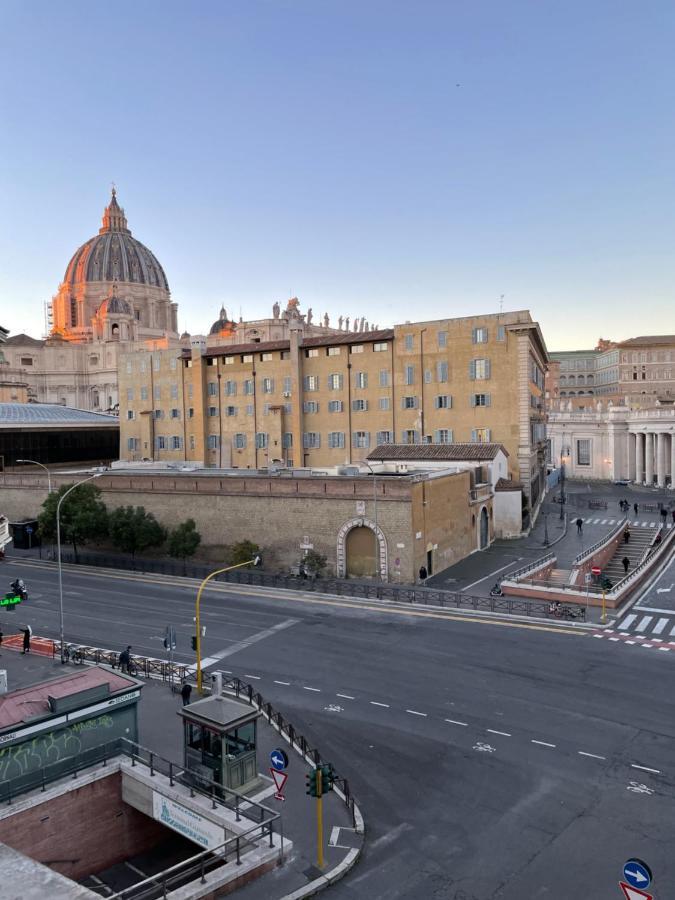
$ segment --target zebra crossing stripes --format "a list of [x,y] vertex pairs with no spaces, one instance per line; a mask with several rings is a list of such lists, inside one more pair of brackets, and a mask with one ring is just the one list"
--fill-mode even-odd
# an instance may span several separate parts
[[630,614],[625,616],[623,620],[617,626],[619,630],[628,630],[633,622],[636,620],[637,616],[636,614]]
[[[640,522],[640,520],[636,520],[631,523],[627,523],[633,527],[652,528],[659,528],[662,524],[660,520],[648,520]],[[584,524],[591,525],[606,525],[611,526],[616,524],[618,520],[614,519],[605,519],[589,517],[584,520]],[[667,522],[665,528],[670,531],[673,527],[673,522]]]

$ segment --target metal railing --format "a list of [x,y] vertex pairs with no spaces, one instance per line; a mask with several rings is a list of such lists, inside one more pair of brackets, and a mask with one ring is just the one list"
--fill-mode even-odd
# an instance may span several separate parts
[[556,555],[554,552],[550,552],[520,568],[509,573],[504,577],[503,581],[513,581],[530,572],[543,567],[552,561],[556,560]]
[[587,558],[592,555],[603,546],[607,544],[617,536],[619,532],[624,530],[628,522],[627,518],[625,515],[612,530],[594,544],[580,552],[575,558],[573,562],[573,566],[579,565]]
[[[223,687],[230,690],[238,699],[243,699],[260,711],[267,720],[288,742],[292,748],[306,759],[316,768],[326,762],[322,757],[318,749],[311,747],[307,741],[282,714],[274,709],[271,703],[265,700],[261,693],[255,690],[253,686],[235,677],[223,677]],[[360,827],[359,819],[358,806],[352,793],[347,779],[335,772],[334,781],[336,788],[336,793],[348,809],[352,819],[352,825],[355,829]]]

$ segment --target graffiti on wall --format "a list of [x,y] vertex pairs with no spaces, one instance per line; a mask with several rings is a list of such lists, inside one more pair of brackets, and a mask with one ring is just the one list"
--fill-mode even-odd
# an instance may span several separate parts
[[51,765],[77,755],[88,747],[101,745],[106,742],[98,737],[114,727],[114,720],[110,715],[106,714],[57,729],[20,744],[0,748],[0,782],[20,777],[43,767]]

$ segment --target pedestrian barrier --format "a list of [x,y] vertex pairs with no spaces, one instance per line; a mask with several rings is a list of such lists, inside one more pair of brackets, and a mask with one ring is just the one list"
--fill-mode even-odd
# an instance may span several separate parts
[[[30,653],[42,656],[52,657],[54,654],[54,641],[47,638],[32,636],[30,643]],[[23,651],[23,633],[4,636],[2,642],[2,648],[17,651]]]

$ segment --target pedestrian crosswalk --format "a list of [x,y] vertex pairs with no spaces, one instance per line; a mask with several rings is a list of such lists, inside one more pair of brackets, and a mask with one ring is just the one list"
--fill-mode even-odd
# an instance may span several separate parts
[[615,632],[625,635],[631,633],[643,637],[654,638],[661,640],[675,640],[675,610],[660,610],[649,608],[641,609],[635,606],[632,612],[625,615],[614,627]]
[[[632,521],[629,520],[627,524],[633,527],[653,528],[657,528],[661,527],[662,519],[646,520],[636,519]],[[611,526],[616,524],[622,520],[614,518],[596,518],[590,517],[583,520],[585,525],[604,525]],[[665,527],[669,530],[673,528],[673,522],[668,522]]]

